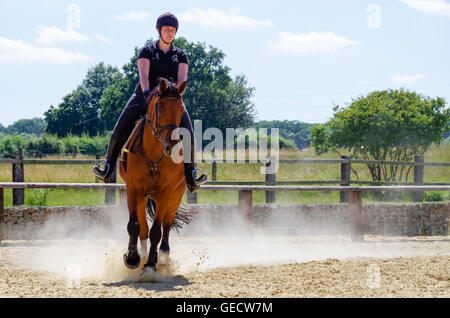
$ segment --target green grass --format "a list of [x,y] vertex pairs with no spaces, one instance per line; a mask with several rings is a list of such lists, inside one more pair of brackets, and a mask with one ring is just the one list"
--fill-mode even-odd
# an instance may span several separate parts
[[[26,204],[39,205],[44,201],[49,206],[104,205],[105,190],[81,190],[69,189],[65,190],[57,189],[45,190],[49,193],[39,193],[37,189],[27,189],[25,192]],[[95,179],[91,171],[92,165],[25,165],[25,182],[32,182],[93,183]],[[277,181],[322,180],[340,180],[340,164],[280,164],[277,174]],[[217,181],[265,181],[265,175],[260,172],[262,164],[248,164],[238,163],[234,164],[221,163],[217,164]],[[276,195],[277,203],[300,203],[304,204],[323,203],[339,203],[339,192],[278,192]],[[205,204],[238,204],[238,191],[198,191],[198,203]],[[450,182],[448,167],[424,167],[424,182]],[[442,147],[432,147],[425,154],[425,162],[450,162],[450,145]],[[280,151],[280,158],[339,158],[335,153],[326,153],[320,157],[314,154],[313,149],[309,148],[305,151]],[[1,164],[0,169],[0,182],[12,182],[11,165]],[[351,168],[356,169],[360,180],[372,180],[365,164],[353,164]],[[265,203],[265,192],[255,191],[252,198],[256,204]],[[440,198],[444,200],[450,200],[450,191],[442,191],[437,195],[428,194],[427,199]],[[402,196],[384,199],[393,202],[411,202],[410,195],[404,193]],[[381,200],[372,193],[364,193],[364,203],[377,202]],[[12,190],[8,188],[5,192],[5,206],[12,206]],[[203,163],[198,167],[208,173],[211,180],[211,164]],[[412,182],[412,170],[408,180]],[[352,172],[351,179],[356,180],[355,176]],[[117,182],[123,182],[119,176]],[[187,202],[185,194],[183,202]]]

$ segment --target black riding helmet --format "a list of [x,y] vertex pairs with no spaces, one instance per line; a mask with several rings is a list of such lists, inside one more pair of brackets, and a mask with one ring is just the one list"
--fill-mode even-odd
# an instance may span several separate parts
[[178,20],[174,14],[168,12],[159,16],[156,23],[156,27],[160,32],[160,28],[163,26],[170,26],[175,28],[177,32],[179,24],[178,21]]

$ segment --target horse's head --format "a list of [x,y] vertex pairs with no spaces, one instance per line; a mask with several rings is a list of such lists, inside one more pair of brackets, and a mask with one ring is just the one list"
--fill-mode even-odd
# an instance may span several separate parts
[[159,139],[163,144],[164,155],[171,156],[172,148],[181,141],[177,133],[176,138],[172,138],[174,130],[178,129],[182,115],[184,111],[184,106],[182,96],[186,89],[186,80],[178,85],[161,78],[159,84],[152,93],[152,97],[149,102],[147,119],[153,131],[153,135]]

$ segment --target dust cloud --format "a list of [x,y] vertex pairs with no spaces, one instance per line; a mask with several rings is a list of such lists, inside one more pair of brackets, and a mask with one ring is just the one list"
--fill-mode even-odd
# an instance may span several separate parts
[[[172,231],[170,240],[171,250],[171,269],[168,276],[179,275],[194,271],[203,271],[217,268],[247,265],[271,265],[308,262],[317,260],[368,257],[381,258],[410,257],[424,255],[448,255],[448,250],[431,249],[427,247],[428,239],[400,238],[390,238],[366,235],[366,242],[360,243],[351,242],[349,234],[336,235],[292,233],[292,229],[298,220],[294,220],[288,216],[283,221],[277,215],[277,224],[291,224],[291,227],[279,228],[279,232],[273,231],[275,222],[268,217],[265,222],[250,223],[233,207],[227,215],[218,216],[204,212],[199,213],[191,224],[182,229],[179,233]],[[128,270],[123,263],[123,255],[126,251],[128,243],[126,227],[128,220],[128,211],[116,209],[100,215],[94,221],[91,217],[79,214],[75,208],[69,215],[51,216],[40,228],[35,230],[35,239],[23,241],[5,241],[1,245],[9,249],[7,257],[1,260],[14,268],[66,277],[75,275],[79,278],[114,281],[138,281],[140,273],[146,260],[141,260],[141,266],[135,270]],[[330,231],[335,231],[338,225],[324,222],[320,226],[320,233],[327,233],[327,225]],[[303,233],[314,231],[314,227],[305,232],[303,227]],[[160,280],[166,279],[161,275]]]

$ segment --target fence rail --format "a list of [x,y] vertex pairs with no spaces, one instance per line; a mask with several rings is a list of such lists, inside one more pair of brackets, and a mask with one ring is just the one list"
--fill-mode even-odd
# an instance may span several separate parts
[[[406,162],[382,160],[365,160],[353,159],[349,156],[342,156],[342,158],[321,159],[315,158],[291,159],[280,159],[276,162],[283,164],[341,164],[340,174],[341,180],[319,180],[277,181],[276,174],[270,173],[269,167],[274,161],[275,157],[268,157],[264,160],[234,160],[233,163],[240,162],[262,164],[266,165],[266,170],[265,181],[217,181],[217,165],[232,163],[225,160],[220,161],[216,158],[202,160],[202,162],[211,163],[211,174],[212,180],[209,184],[212,186],[219,185],[234,185],[241,186],[264,185],[268,186],[303,185],[320,185],[336,184],[343,186],[349,186],[353,184],[382,185],[429,185],[433,186],[442,185],[450,185],[450,183],[441,182],[437,183],[430,182],[426,183],[423,182],[425,166],[442,167],[450,167],[450,163],[444,162],[424,162],[424,156],[415,156],[413,161]],[[382,181],[350,180],[352,164],[369,164],[373,165],[378,164],[407,165],[414,167],[413,176],[414,182]],[[92,165],[97,164],[100,160],[84,159],[24,159],[20,150],[17,158],[7,159],[0,159],[0,164],[11,164],[13,173],[13,182],[25,182],[24,169],[24,165],[62,165],[66,164],[73,165]],[[13,189],[13,205],[19,205],[24,204],[24,193],[23,189]],[[276,192],[270,191],[266,191],[266,202],[271,203],[276,202]],[[348,192],[341,190],[340,197],[340,202],[349,202]],[[105,194],[105,204],[114,199],[114,193],[108,190]],[[197,194],[188,194],[188,203],[197,203]],[[423,192],[418,192],[413,195],[414,201],[423,201]],[[110,183],[116,183],[115,179],[116,173]]]
[[[344,163],[365,164],[392,164],[399,165],[422,166],[443,166],[450,167],[450,163],[444,162],[429,162],[407,161],[370,160],[348,159],[325,159],[306,158],[302,159],[279,159],[277,163],[299,163],[303,164],[307,163],[318,164],[340,164]],[[26,159],[4,158],[0,158],[0,164],[54,164],[60,165],[63,164],[79,165],[92,164],[97,164],[102,160],[86,159]],[[244,163],[264,164],[271,161],[267,160],[261,160],[259,159],[254,161],[246,159],[241,161],[237,160],[233,160],[233,162],[228,162],[225,160],[220,161],[216,159],[214,160],[203,159],[201,163],[212,163],[214,162],[222,164]]]
[[[268,186],[204,185],[199,191],[213,190],[226,191],[238,191],[238,205],[240,209],[249,220],[253,220],[253,191],[264,191],[268,192],[289,191],[337,191],[344,192],[349,194],[349,212],[351,224],[351,237],[353,241],[364,241],[364,234],[362,218],[362,193],[372,191],[426,191],[430,190],[441,191],[446,191],[450,190],[450,186],[379,186],[375,187],[371,186],[293,186],[289,187],[285,186]],[[126,184],[101,184],[79,183],[24,183],[7,182],[5,183],[0,183],[0,241],[5,238],[4,209],[4,188],[20,189],[39,188],[80,189],[97,189],[120,190],[120,205],[125,207],[126,201]]]

